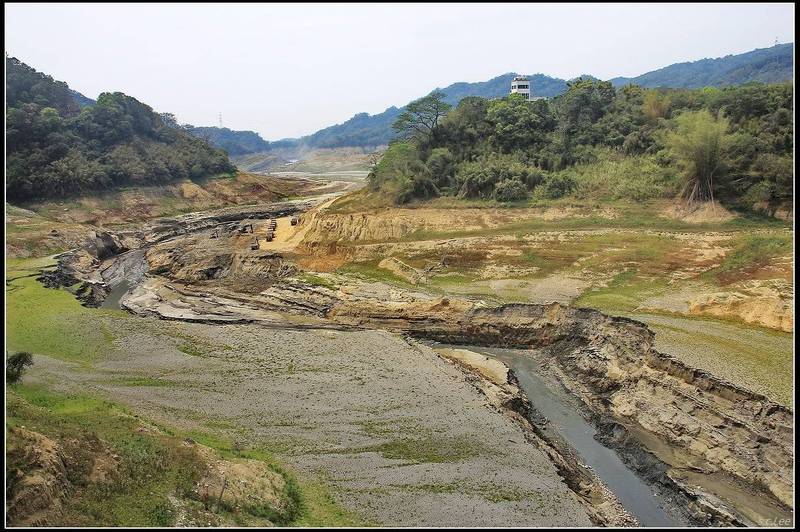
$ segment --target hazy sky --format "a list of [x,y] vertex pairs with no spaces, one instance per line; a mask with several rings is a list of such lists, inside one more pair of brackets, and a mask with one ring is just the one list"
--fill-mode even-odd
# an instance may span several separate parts
[[458,81],[483,81],[507,72],[542,73],[567,79],[586,73],[602,78],[636,75],[677,62],[738,53],[794,40],[793,4],[619,5],[420,4],[382,5],[167,4],[155,5],[39,4],[5,4],[6,52],[94,99],[102,91],[123,91],[161,111],[175,112],[179,121],[196,125],[217,125],[220,112],[226,128],[255,130],[268,140],[302,135],[345,120],[358,112],[377,113],[394,104],[399,106],[434,89]]

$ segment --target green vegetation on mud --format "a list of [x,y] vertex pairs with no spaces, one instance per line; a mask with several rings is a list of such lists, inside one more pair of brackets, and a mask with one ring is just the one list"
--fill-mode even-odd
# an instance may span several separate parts
[[69,291],[64,290],[48,289],[36,280],[39,271],[53,264],[51,259],[8,259],[6,265],[6,338],[9,351],[27,351],[73,362],[90,363],[112,348],[113,336],[97,318],[99,314],[124,320],[124,316],[120,311],[84,308]]
[[[225,459],[243,458],[265,462],[269,468],[284,477],[283,506],[280,510],[270,507],[221,508],[216,511],[227,520],[247,524],[253,518],[261,518],[282,526],[352,526],[363,524],[360,518],[338,506],[325,485],[317,481],[301,479],[281,465],[269,452],[261,449],[243,449],[224,437],[194,433],[182,433],[149,423],[114,403],[87,395],[65,395],[48,391],[44,385],[19,384],[7,387],[7,428],[20,427],[42,434],[59,443],[70,457],[66,464],[67,479],[72,486],[65,495],[64,514],[60,524],[68,526],[174,526],[179,512],[174,503],[175,497],[185,500],[190,517],[194,506],[197,511],[202,506],[192,488],[205,471],[205,464],[199,455],[182,442],[188,437],[211,448]],[[15,432],[7,430],[8,439],[6,472],[13,485],[16,469],[26,469],[23,438]],[[107,482],[86,481],[93,469],[98,455],[110,455],[115,464]]]
[[335,270],[337,274],[347,275],[369,281],[383,282],[393,284],[410,285],[405,279],[387,270],[378,267],[378,261],[368,261],[364,262],[357,262],[349,263]]
[[793,189],[792,88],[790,83],[687,90],[646,89],[632,84],[618,89],[609,82],[583,78],[568,82],[567,92],[549,100],[528,101],[516,94],[490,100],[475,97],[465,98],[453,109],[439,90],[409,104],[393,124],[399,135],[370,174],[368,189],[395,204],[446,196],[521,204],[527,199],[573,198],[606,201],[625,199],[636,202],[681,196],[690,201],[720,200],[730,207],[774,213],[791,206]]
[[726,255],[721,265],[712,272],[722,281],[727,277],[732,277],[736,272],[744,273],[769,263],[771,259],[792,254],[792,235],[744,235],[738,238],[731,252]]
[[[16,385],[8,388],[8,426],[20,426],[58,438],[101,440],[111,446],[121,458],[120,477],[111,485],[80,487],[70,498],[64,523],[80,526],[171,526],[177,515],[167,496],[184,492],[201,471],[197,459],[184,452],[179,444],[184,435],[160,427],[160,435],[137,433],[134,429],[142,422],[123,408],[101,399],[85,395],[67,396],[47,391],[42,385]],[[113,337],[98,317],[113,319],[135,319],[119,311],[83,307],[68,290],[46,288],[35,279],[41,269],[53,266],[52,258],[37,259],[8,259],[6,274],[7,313],[6,318],[8,350],[23,350],[75,363],[90,365],[112,349]],[[240,450],[225,438],[193,434],[193,438],[211,447],[224,456],[257,459],[268,463],[288,481],[285,496],[295,501],[293,509],[284,515],[266,508],[252,509],[253,517],[267,519],[276,524],[296,526],[351,526],[363,524],[358,517],[340,507],[324,484],[311,478],[299,480],[284,468],[265,450]],[[181,383],[147,376],[131,377],[122,376],[114,380],[121,386],[176,387]],[[196,339],[178,333],[171,335],[181,342],[177,349],[194,356],[208,356]],[[81,462],[76,467],[92,466]],[[231,520],[237,516],[229,512]]]
[[[139,420],[121,408],[103,400],[87,396],[67,396],[53,393],[40,386],[18,385],[7,388],[8,396],[7,426],[25,428],[45,435],[67,447],[72,442],[73,449],[65,449],[73,459],[67,462],[67,476],[74,488],[67,496],[62,524],[68,526],[168,526],[174,523],[175,511],[168,498],[173,492],[188,496],[193,482],[202,472],[202,463],[175,439],[148,432],[138,432]],[[94,454],[109,452],[118,457],[112,482],[86,483],[86,477],[94,466]],[[22,442],[10,431],[9,436],[7,474],[25,466]]]
[[307,272],[302,272],[297,275],[297,278],[306,283],[314,286],[318,286],[332,290],[338,290],[339,286],[338,284],[331,280],[322,276]]
[[792,334],[748,325],[737,321],[706,318],[675,316],[664,314],[629,312],[622,315],[644,322],[656,333],[656,349],[676,356],[693,367],[699,367],[717,376],[765,395],[774,401],[793,409],[793,381],[794,369],[792,357],[793,347]]
[[386,458],[406,461],[410,463],[434,463],[457,462],[479,455],[483,451],[483,447],[478,441],[464,437],[447,437],[431,435],[427,437],[417,438],[402,438],[359,450],[359,452],[366,452],[373,451],[381,453]]

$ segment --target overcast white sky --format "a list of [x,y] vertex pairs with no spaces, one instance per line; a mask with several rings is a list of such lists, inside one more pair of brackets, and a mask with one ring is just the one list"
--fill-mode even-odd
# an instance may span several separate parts
[[176,113],[180,122],[217,126],[220,112],[226,128],[255,130],[268,140],[302,135],[345,120],[358,112],[377,113],[458,81],[483,81],[507,72],[542,73],[567,79],[585,73],[605,79],[618,76],[633,76],[676,62],[727,55],[770,46],[776,41],[793,42],[794,8],[793,4],[619,5],[420,4],[386,5],[163,4],[157,5],[36,4],[5,4],[6,52],[92,98],[105,91],[123,91],[158,110]]

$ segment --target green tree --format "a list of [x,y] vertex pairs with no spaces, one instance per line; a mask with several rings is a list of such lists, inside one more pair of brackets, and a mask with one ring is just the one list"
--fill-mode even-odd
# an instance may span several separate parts
[[645,116],[652,120],[657,120],[661,118],[666,118],[670,108],[671,101],[669,96],[665,94],[662,94],[655,90],[649,90],[645,92],[642,106]]
[[162,184],[174,179],[197,178],[236,170],[225,153],[192,136],[182,128],[175,128],[171,115],[159,116],[148,106],[122,93],[102,93],[96,103],[79,110],[72,93],[66,85],[40,73],[12,58],[7,58],[6,161],[6,197],[15,202],[56,196],[65,197],[113,186]]
[[452,107],[444,101],[445,95],[442,91],[435,91],[428,95],[409,103],[393,124],[393,129],[404,139],[428,140],[434,129]]
[[7,383],[17,383],[21,378],[23,373],[27,367],[33,364],[32,354],[26,352],[17,352],[6,356],[6,375]]
[[491,142],[507,154],[517,150],[536,150],[547,141],[547,134],[554,130],[556,123],[547,101],[542,100],[530,102],[520,95],[510,95],[508,98],[492,101],[487,112],[487,118],[494,127],[491,138]]
[[705,110],[684,112],[676,118],[676,129],[667,134],[665,143],[684,172],[685,181],[682,196],[690,202],[709,200],[714,201],[715,178],[718,179],[724,170],[724,147],[732,139],[728,133],[728,122],[725,118],[712,115],[709,111]]

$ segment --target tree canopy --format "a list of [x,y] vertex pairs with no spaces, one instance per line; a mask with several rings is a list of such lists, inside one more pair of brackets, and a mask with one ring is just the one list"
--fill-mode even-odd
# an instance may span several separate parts
[[434,129],[450,109],[451,105],[445,102],[445,93],[437,90],[424,97],[409,103],[393,124],[393,129],[398,133],[400,137],[405,139],[430,137]]
[[66,84],[36,71],[14,58],[6,57],[8,103],[6,110],[7,175],[6,182],[7,197],[13,202],[76,195],[84,192],[126,185],[162,184],[172,180],[189,178],[194,179],[235,170],[224,151],[212,147],[206,142],[170,125],[147,105],[119,92],[101,94],[94,105],[79,107]]
[[793,88],[790,82],[770,85],[754,83],[736,87],[693,89],[646,89],[633,84],[617,89],[611,83],[587,78],[572,81],[564,94],[548,100],[528,101],[515,95],[489,100],[469,96],[441,117],[431,100],[419,102],[397,126],[407,133],[402,140],[391,144],[383,159],[369,176],[372,189],[390,191],[398,202],[438,195],[514,201],[527,197],[556,198],[564,196],[626,198],[637,200],[683,194],[689,200],[719,199],[744,208],[759,203],[773,207],[791,200],[793,192]]

